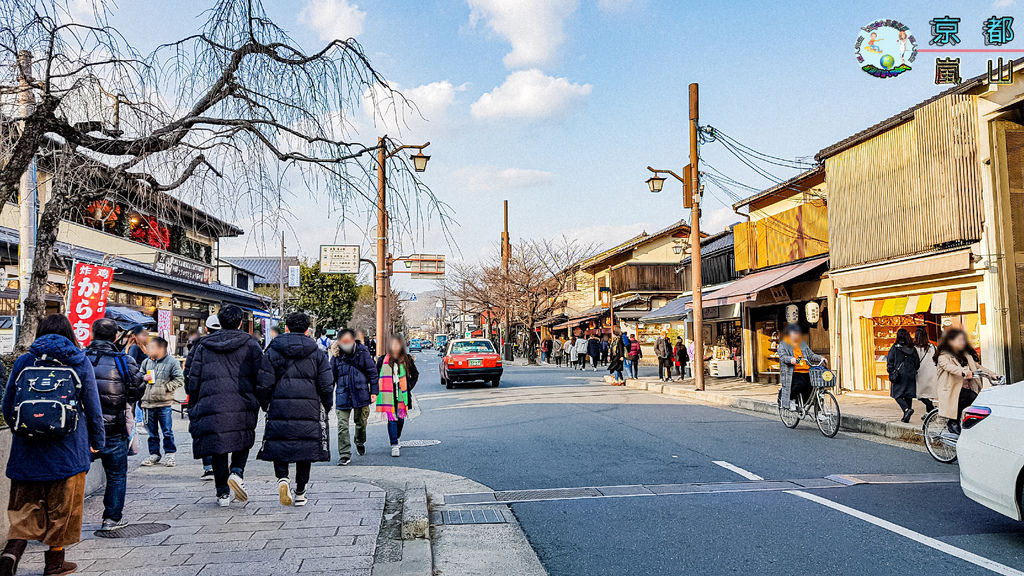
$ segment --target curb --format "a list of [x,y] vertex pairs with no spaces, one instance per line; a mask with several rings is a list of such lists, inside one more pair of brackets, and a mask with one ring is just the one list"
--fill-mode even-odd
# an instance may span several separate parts
[[[706,405],[731,407],[757,413],[777,415],[778,409],[775,403],[747,397],[729,395],[706,391],[698,391],[684,387],[656,382],[650,382],[639,380],[627,380],[626,388],[646,391],[695,400]],[[862,416],[843,414],[841,421],[841,430],[869,434],[910,443],[923,444],[923,436],[919,427],[901,422],[886,422]]]
[[402,510],[402,528],[401,532],[403,540],[424,539],[429,539],[429,518],[427,508],[426,484],[422,482],[409,482],[406,486]]
[[433,576],[433,556],[429,530],[429,518],[427,508],[426,482],[408,482],[404,491],[401,510],[400,543],[401,549],[400,560],[379,562],[375,559],[372,569],[372,576]]

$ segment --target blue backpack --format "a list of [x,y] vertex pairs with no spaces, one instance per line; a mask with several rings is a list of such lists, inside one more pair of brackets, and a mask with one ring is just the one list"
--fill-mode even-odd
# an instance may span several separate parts
[[82,386],[79,377],[73,369],[43,355],[31,366],[24,368],[18,375],[15,383],[13,409],[15,419],[12,430],[14,434],[27,439],[58,440],[65,438],[77,429],[79,414],[78,410],[80,393]]

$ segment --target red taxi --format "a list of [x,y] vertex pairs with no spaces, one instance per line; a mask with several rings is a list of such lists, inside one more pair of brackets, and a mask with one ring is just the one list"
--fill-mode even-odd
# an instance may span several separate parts
[[440,365],[440,381],[442,385],[449,389],[453,388],[454,384],[459,382],[482,381],[488,382],[495,387],[499,386],[503,371],[502,360],[488,339],[476,338],[474,339],[458,339],[449,341]]

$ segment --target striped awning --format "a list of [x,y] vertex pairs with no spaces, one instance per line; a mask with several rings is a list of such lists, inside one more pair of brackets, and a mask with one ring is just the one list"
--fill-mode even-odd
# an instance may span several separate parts
[[873,317],[897,316],[924,313],[939,315],[944,314],[969,313],[978,311],[978,295],[976,289],[966,289],[909,296],[889,298],[865,302],[864,307],[864,317]]

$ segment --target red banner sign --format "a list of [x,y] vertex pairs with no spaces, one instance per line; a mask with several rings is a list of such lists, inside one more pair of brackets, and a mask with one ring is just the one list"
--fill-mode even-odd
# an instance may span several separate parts
[[87,263],[76,263],[73,276],[69,306],[68,317],[72,325],[77,342],[83,347],[88,346],[92,338],[92,323],[104,316],[109,290],[114,271],[111,267],[99,266]]

